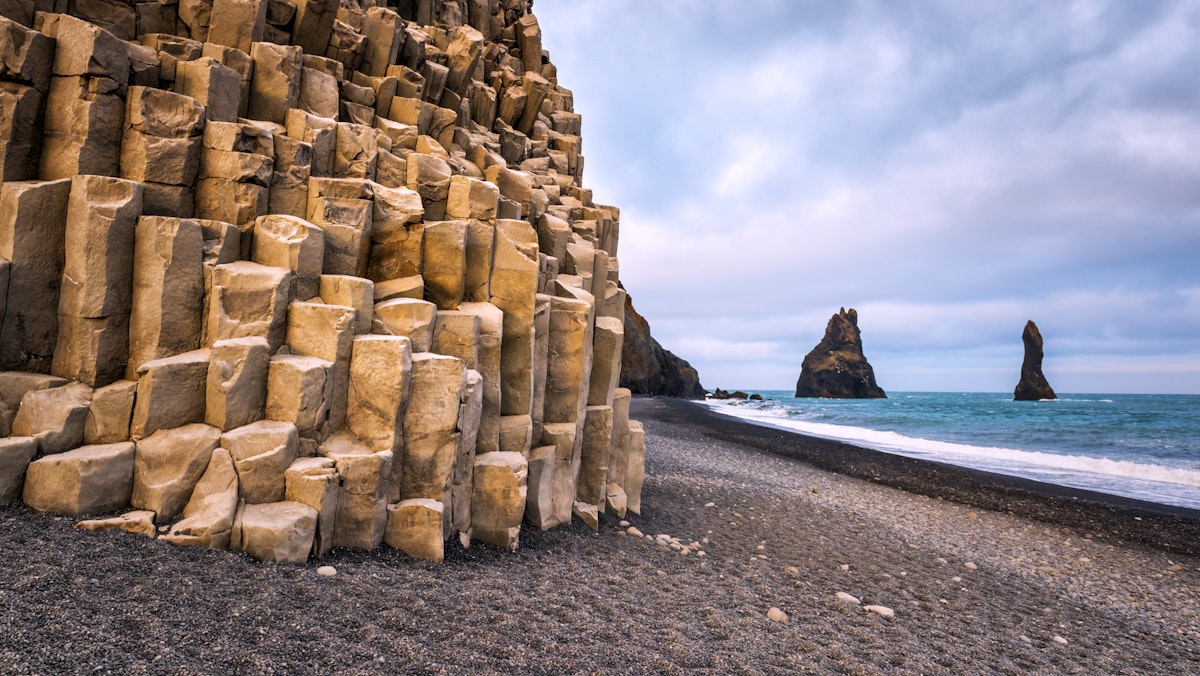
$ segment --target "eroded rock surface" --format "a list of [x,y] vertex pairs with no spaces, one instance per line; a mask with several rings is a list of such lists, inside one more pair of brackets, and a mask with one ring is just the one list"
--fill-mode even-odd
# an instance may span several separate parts
[[1029,319],[1022,333],[1022,339],[1024,346],[1024,357],[1021,370],[1021,378],[1014,391],[1014,401],[1035,401],[1045,399],[1057,399],[1056,394],[1049,384],[1042,371],[1043,354],[1043,339],[1037,326],[1033,321]]
[[885,398],[886,394],[876,383],[873,370],[863,353],[861,335],[857,324],[858,314],[852,307],[849,311],[843,308],[829,320],[824,337],[805,357],[796,388],[795,397],[848,398]]

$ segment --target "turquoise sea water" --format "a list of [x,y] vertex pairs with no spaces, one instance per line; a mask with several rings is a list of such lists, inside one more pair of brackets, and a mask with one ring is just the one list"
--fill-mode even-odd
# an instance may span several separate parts
[[766,402],[706,401],[713,410],[748,420],[896,454],[954,464],[1161,503],[1200,509],[1200,395],[1060,394],[1058,401],[1014,402],[1010,393],[889,393],[889,399],[860,400],[796,399],[790,391],[757,391]]

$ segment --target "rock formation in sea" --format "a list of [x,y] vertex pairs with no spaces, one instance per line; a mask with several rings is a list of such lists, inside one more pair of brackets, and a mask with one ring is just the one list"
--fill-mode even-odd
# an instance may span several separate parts
[[636,394],[662,395],[690,399],[703,399],[708,392],[700,385],[697,371],[689,363],[663,348],[651,334],[649,323],[633,306],[631,297],[625,297],[625,337],[621,361],[620,385]]
[[1014,401],[1035,401],[1045,399],[1057,399],[1056,395],[1042,372],[1043,352],[1043,339],[1037,326],[1033,321],[1029,319],[1022,333],[1022,339],[1024,346],[1024,354],[1020,380],[1014,391]]
[[795,397],[848,398],[885,398],[886,394],[876,383],[873,370],[863,353],[860,331],[857,326],[857,313],[853,308],[849,310],[843,308],[829,320],[824,337],[805,357],[796,388]]
[[542,46],[541,29],[526,0],[0,0],[0,507],[20,498],[35,509],[73,516],[134,510],[85,527],[130,529],[178,544],[242,550],[260,558],[300,562],[339,546],[369,549],[385,543],[418,557],[440,560],[448,538],[516,548],[521,526],[547,529],[578,517],[595,530],[601,512],[639,512],[645,453],[641,424],[628,419],[630,391],[618,387],[625,311],[616,261],[620,210],[598,203],[582,182],[581,119]]

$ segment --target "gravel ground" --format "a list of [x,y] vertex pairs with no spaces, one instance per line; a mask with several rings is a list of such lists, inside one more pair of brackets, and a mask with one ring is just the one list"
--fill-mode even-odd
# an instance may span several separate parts
[[[483,545],[449,548],[443,566],[415,561],[387,547],[371,552],[340,550],[306,566],[263,565],[242,555],[169,546],[126,533],[73,531],[72,521],[13,507],[0,510],[0,673],[652,673],[691,671],[765,673],[1200,673],[1200,560],[1167,535],[1196,527],[1193,515],[1082,499],[1021,484],[1003,490],[999,480],[971,495],[941,500],[938,486],[919,487],[904,463],[879,481],[813,467],[861,451],[830,442],[771,431],[769,436],[685,402],[635,398],[632,415],[646,424],[648,453],[643,515],[628,519],[651,538],[631,536],[608,516],[597,535],[577,524],[545,533],[524,532],[516,554]],[[887,473],[889,459],[872,461],[865,474]],[[317,565],[334,565],[338,576],[319,577]],[[781,623],[766,618],[772,606],[790,617]],[[869,604],[894,610],[891,618],[864,609]],[[861,599],[863,605],[840,601],[838,591]],[[1133,538],[1143,522],[1153,537]],[[883,484],[908,481],[905,491]]]

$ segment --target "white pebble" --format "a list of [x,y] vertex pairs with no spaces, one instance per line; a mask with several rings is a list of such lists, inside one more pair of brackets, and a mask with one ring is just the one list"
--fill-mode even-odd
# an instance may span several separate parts
[[328,577],[332,577],[337,575],[337,571],[335,567],[326,565],[327,566],[321,566],[317,568],[316,572],[318,576]]
[[836,598],[840,601],[852,604],[857,605],[861,604],[861,600],[845,592],[840,591],[836,593]]
[[955,576],[951,578],[952,582],[953,582],[957,583],[962,581],[962,578],[958,576]]
[[640,530],[633,526],[629,526],[626,531],[627,534],[634,537],[643,537],[643,533]]
[[1066,638],[1056,635],[1054,635],[1052,640],[1057,643],[1065,645],[1068,644],[1068,640]]
[[842,572],[849,571],[850,568],[849,564],[842,564],[838,567]]
[[627,528],[632,524],[626,520],[622,520],[619,522],[619,526],[623,528]]
[[705,504],[704,507],[709,508],[715,507],[716,506],[714,502],[709,502]]
[[868,605],[864,606],[864,610],[876,613],[883,617],[887,617],[889,618],[894,617],[894,611],[889,607],[878,605]]
[[975,563],[971,562],[967,562],[963,564],[963,567],[969,570],[973,570],[977,569],[977,565]]

